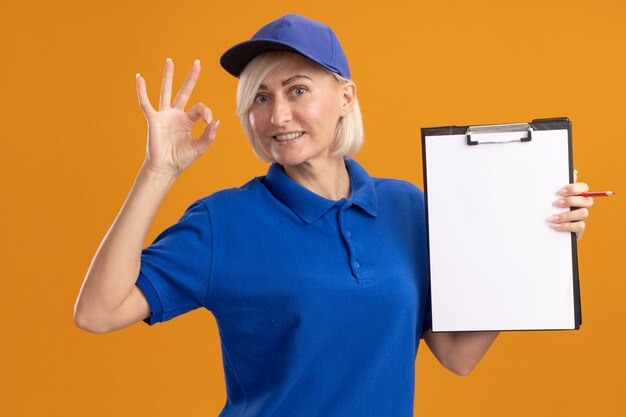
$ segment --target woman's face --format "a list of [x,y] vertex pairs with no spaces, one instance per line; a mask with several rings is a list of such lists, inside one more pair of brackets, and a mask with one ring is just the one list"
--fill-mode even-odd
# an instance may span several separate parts
[[249,112],[249,119],[255,140],[273,160],[285,166],[295,166],[306,163],[312,165],[323,163],[329,159],[337,125],[340,118],[348,114],[353,100],[354,89],[338,82],[330,75],[325,73],[307,59],[297,54],[290,54],[288,60],[271,71],[259,88]]

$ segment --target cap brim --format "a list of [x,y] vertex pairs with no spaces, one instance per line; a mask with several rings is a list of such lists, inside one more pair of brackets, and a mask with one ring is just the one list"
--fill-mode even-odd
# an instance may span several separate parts
[[273,40],[260,40],[249,40],[238,44],[228,49],[220,58],[220,65],[228,72],[235,77],[239,77],[241,73],[250,61],[260,54],[265,52],[274,51],[290,51],[300,53],[301,52],[290,46],[284,43]]
[[228,72],[235,77],[239,77],[241,73],[252,59],[263,53],[273,51],[291,51],[302,55],[312,60],[332,72],[339,72],[334,68],[332,68],[319,62],[308,54],[289,45],[289,44],[274,40],[262,39],[255,39],[242,42],[228,49],[220,58],[220,65]]

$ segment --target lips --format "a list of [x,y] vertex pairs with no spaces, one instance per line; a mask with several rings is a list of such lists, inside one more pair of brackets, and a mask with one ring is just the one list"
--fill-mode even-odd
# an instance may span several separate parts
[[272,137],[276,140],[281,141],[286,141],[290,140],[295,139],[303,135],[306,132],[298,131],[296,132],[292,132],[275,135]]

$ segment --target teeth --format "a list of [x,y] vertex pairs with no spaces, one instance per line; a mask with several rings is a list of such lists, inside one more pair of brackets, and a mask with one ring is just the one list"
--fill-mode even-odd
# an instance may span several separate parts
[[279,135],[273,137],[276,137],[274,138],[280,141],[289,140],[296,138],[301,136],[304,132],[295,132],[287,134],[283,135]]

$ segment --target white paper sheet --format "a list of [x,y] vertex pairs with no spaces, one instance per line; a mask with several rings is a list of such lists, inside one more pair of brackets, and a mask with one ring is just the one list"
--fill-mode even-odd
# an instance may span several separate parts
[[[573,252],[570,233],[555,231],[549,227],[548,217],[569,210],[554,207],[553,202],[558,199],[557,191],[569,181],[568,130],[563,130],[534,131],[531,142],[514,142],[468,146],[465,135],[425,136],[425,143],[428,217],[433,319],[433,331],[564,329],[575,328]],[[494,138],[500,138],[508,133],[495,133]]]

